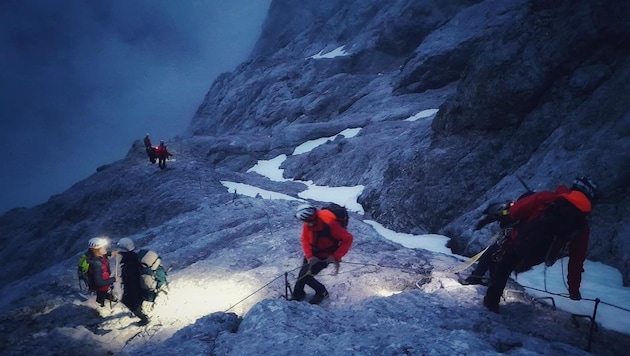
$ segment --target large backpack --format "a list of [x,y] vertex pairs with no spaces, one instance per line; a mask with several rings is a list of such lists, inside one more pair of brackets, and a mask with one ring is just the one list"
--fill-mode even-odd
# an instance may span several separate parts
[[[338,246],[339,248],[340,241],[332,237],[329,226],[325,224],[324,228],[319,232],[315,235],[315,241],[311,244],[312,252],[316,257],[320,257],[324,253],[331,253],[337,250]],[[338,223],[345,229],[348,225],[348,213],[346,208],[334,203],[330,203],[321,209],[323,210],[328,210],[332,212],[335,216]],[[333,241],[330,247],[322,249],[319,248],[319,240],[322,238],[329,239]]]
[[148,250],[141,250],[137,252],[137,257],[140,263],[140,286],[142,299],[149,302],[154,302],[157,296],[161,292],[166,292],[164,289],[167,285],[166,271],[162,268],[161,259],[156,252]]
[[89,265],[86,253],[80,256],[78,261],[77,272],[78,277],[79,281],[79,289],[82,290],[84,285],[87,291],[90,289],[90,280],[88,275]]
[[323,209],[333,212],[336,217],[336,219],[342,227],[347,228],[349,221],[349,216],[346,208],[335,203],[329,203],[328,205],[322,208]]
[[521,272],[543,262],[548,266],[553,265],[556,260],[564,256],[567,248],[573,239],[579,236],[587,223],[587,214],[581,211],[574,205],[562,197],[548,204],[540,215],[531,221],[523,224],[519,224],[517,237],[514,243],[514,249],[521,261],[516,272]]

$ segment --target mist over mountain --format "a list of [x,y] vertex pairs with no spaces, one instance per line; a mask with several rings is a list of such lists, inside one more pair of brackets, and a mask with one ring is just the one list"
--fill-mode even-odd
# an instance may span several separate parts
[[[56,352],[79,350],[82,344],[97,343],[102,351],[143,354],[142,345],[160,346],[163,352],[234,354],[257,351],[272,352],[274,345],[287,342],[286,355],[307,348],[330,354],[551,353],[582,354],[585,333],[572,328],[569,314],[549,314],[549,308],[532,303],[520,290],[509,296],[506,314],[488,317],[481,303],[484,287],[456,287],[453,277],[423,277],[456,262],[452,257],[405,247],[386,241],[365,222],[373,220],[394,231],[416,234],[438,233],[450,238],[449,246],[455,254],[471,256],[484,248],[494,228],[472,229],[488,201],[515,199],[527,190],[552,190],[579,175],[590,175],[599,185],[599,197],[593,207],[588,258],[619,269],[624,286],[630,285],[630,213],[630,10],[630,3],[619,1],[409,1],[273,1],[252,55],[234,70],[218,75],[191,120],[186,132],[166,142],[174,157],[163,171],[148,162],[141,141],[135,141],[124,158],[101,167],[93,174],[35,208],[10,210],[0,217],[1,258],[8,262],[0,279],[4,297],[1,306],[3,325],[33,318],[38,321],[13,331],[3,326],[3,349],[15,353],[41,350],[39,335],[60,337],[69,346],[54,342]],[[348,260],[405,268],[405,272],[354,270],[329,282],[333,291],[330,307],[313,307],[274,299],[283,293],[268,289],[229,314],[222,311],[300,262],[299,226],[292,216],[298,201],[264,199],[267,191],[281,193],[295,199],[310,199],[320,206],[324,201],[303,196],[308,186],[361,187],[350,230],[356,239]],[[90,311],[89,302],[75,290],[74,267],[90,236],[131,237],[137,244],[157,250],[173,267],[173,288],[181,297],[156,310],[162,320],[160,331],[136,337],[123,310],[100,311],[98,317],[81,317]],[[616,354],[630,345],[627,337],[602,328],[594,347],[597,354]],[[279,157],[286,181],[272,180],[251,170],[258,162]],[[225,188],[226,180],[264,189],[258,197],[247,197]],[[312,328],[339,323],[338,333],[322,334],[329,344],[310,343]],[[206,308],[177,318],[176,303],[187,304],[184,294]],[[300,152],[300,144],[329,137],[312,150]],[[53,311],[72,316],[60,327],[49,314]],[[393,331],[382,341],[380,324]],[[402,341],[421,333],[426,341]],[[212,300],[217,293],[232,298],[227,301]],[[262,326],[276,330],[263,338]],[[346,339],[363,331],[370,337]],[[450,323],[439,319],[445,314],[454,315]],[[295,321],[310,318],[305,327]],[[454,344],[458,336],[467,346]]]
[[121,158],[128,149],[129,143],[149,132],[154,141],[170,138],[184,130],[212,80],[221,72],[233,69],[248,56],[259,34],[270,0],[252,2],[244,0],[226,1],[209,0],[181,3],[161,0],[113,1],[64,1],[44,2],[36,0],[13,1],[0,2],[0,64],[5,70],[0,79],[0,150],[5,153],[0,166],[0,184],[5,188],[0,195],[0,214],[14,207],[31,207],[46,201],[51,195],[61,193],[79,180],[86,178],[99,166]]

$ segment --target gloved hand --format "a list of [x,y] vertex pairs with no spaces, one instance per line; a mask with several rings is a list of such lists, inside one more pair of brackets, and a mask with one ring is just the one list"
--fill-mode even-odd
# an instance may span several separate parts
[[575,300],[580,300],[582,299],[581,294],[578,289],[578,291],[570,291],[570,299]]
[[319,258],[315,257],[316,256],[312,256],[306,260],[309,266],[312,266],[317,263],[320,262]]
[[492,218],[487,216],[484,216],[482,219],[477,222],[474,228],[474,230],[479,230],[490,223],[496,221]]
[[333,256],[328,256],[325,261],[330,264],[334,264],[335,268],[334,275],[338,274],[340,266],[339,261],[334,258]]

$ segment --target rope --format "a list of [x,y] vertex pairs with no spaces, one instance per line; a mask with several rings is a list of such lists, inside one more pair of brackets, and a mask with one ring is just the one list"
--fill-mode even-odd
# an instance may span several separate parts
[[[225,310],[224,312],[227,312],[233,308],[246,300],[252,296],[268,286],[279,278],[284,277],[285,273],[282,273],[282,274],[276,277],[255,291],[245,297]],[[299,268],[302,268],[302,266],[299,267],[287,272],[292,272]]]
[[265,288],[272,283],[281,277],[285,276],[284,275],[284,273],[283,273],[258,289],[250,294],[231,306],[223,312],[227,312],[233,308],[246,300],[252,296],[257,293],[261,290]]
[[[285,273],[291,273],[299,269],[303,268],[306,264],[305,264],[288,271],[287,271],[276,277],[261,287],[240,300],[228,308],[223,312],[227,312],[251,297],[271,284],[280,278],[285,276]],[[386,266],[375,264],[366,263],[350,262],[339,262],[342,263],[356,265],[360,265],[360,267],[339,273],[350,273],[354,271],[359,270],[366,266],[380,267],[387,268],[392,268],[396,269],[403,270],[404,268],[393,266]],[[296,282],[303,278],[311,274],[309,270],[305,275],[299,278]],[[337,274],[321,274],[317,276],[333,276]]]
[[[418,275],[425,277],[432,278],[434,273],[456,274],[472,266],[488,249],[493,244],[502,236],[504,230],[501,230],[494,235],[489,241],[488,246],[480,252],[461,264],[452,267],[442,271],[432,271],[429,273],[419,273]],[[364,266],[396,269],[401,271],[411,269],[407,267],[383,265],[372,263],[367,263],[343,261],[344,264],[362,266],[357,268],[342,272],[340,273],[350,273],[360,269]],[[276,277],[255,291],[240,300],[224,311],[226,312],[232,309],[280,278],[285,276],[286,273],[291,273],[304,267],[306,265],[301,265]],[[545,267],[544,280],[544,290],[528,286],[521,285],[525,288],[565,298],[571,298],[566,294],[555,293],[547,291],[546,278],[546,269]],[[602,301],[598,298],[594,299],[582,298],[582,300],[591,301],[601,303],[625,311],[630,312],[630,310],[613,304]],[[305,275],[299,278],[296,282],[305,277],[311,274],[309,270]],[[321,274],[318,276],[333,276],[337,274]],[[564,274],[564,266],[562,266]]]
[[[520,285],[524,288],[534,290],[556,296],[570,299],[569,295],[565,293],[556,293],[529,286],[524,285]],[[625,308],[620,306],[609,303],[603,301],[599,298],[581,298],[581,300],[587,301],[591,301],[595,302],[599,299],[599,303],[603,304],[622,310],[629,312],[630,312],[630,309]]]
[[[392,266],[370,263],[350,262],[342,261],[339,263],[362,266],[357,268],[334,274],[320,274],[317,276],[333,276],[340,273],[350,273],[359,270],[364,267],[373,267],[388,268],[400,270],[411,270],[407,267],[397,266]],[[283,273],[270,281],[255,291],[251,293],[226,309],[225,312],[227,312],[251,297],[285,275],[285,273],[290,273],[302,268],[307,264],[305,264]],[[450,270],[457,271],[461,271],[467,268],[480,258],[483,254],[498,238],[502,234],[498,233],[491,238],[489,245],[485,249],[462,264]],[[295,281],[296,282],[307,276],[311,275],[310,270]],[[448,272],[449,270],[445,271],[440,271],[446,273],[458,273],[456,272]],[[432,274],[421,274],[430,277]]]
[[[433,271],[440,273],[458,273],[469,267],[483,255],[483,254],[498,238],[502,233],[503,230],[493,236],[485,249],[465,262],[444,271]],[[544,286],[545,290],[523,285],[520,285],[525,288],[565,298],[570,298],[569,294],[564,294],[549,292],[547,289],[547,267],[544,268]],[[582,298],[581,300],[597,302],[623,311],[630,312],[630,309],[625,308],[614,304],[605,302],[598,298],[593,299],[589,298]],[[563,281],[568,291],[568,289],[564,275],[564,265],[562,259],[560,259],[562,271]],[[431,274],[420,274],[424,277],[432,277]]]
[[[446,269],[441,271],[433,271],[433,273],[450,274],[457,274],[465,270],[470,267],[481,258],[481,257],[499,238],[499,237],[503,236],[505,229],[503,229],[492,236],[487,245],[483,250],[469,259],[462,263]],[[431,277],[431,274],[424,274],[421,276]]]

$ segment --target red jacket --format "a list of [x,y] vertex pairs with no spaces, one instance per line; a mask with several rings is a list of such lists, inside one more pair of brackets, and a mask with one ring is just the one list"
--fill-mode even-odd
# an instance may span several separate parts
[[[533,194],[515,202],[515,203],[510,209],[510,215],[514,221],[518,220],[528,222],[539,216],[548,204],[560,198],[566,199],[583,212],[588,214],[591,210],[591,205],[587,198],[579,191],[573,191],[562,185],[557,188],[555,192],[547,191],[543,191]],[[571,240],[569,247],[568,280],[569,288],[570,293],[579,291],[583,269],[583,264],[586,259],[590,230],[588,223],[584,226],[577,237]],[[517,231],[512,232],[512,238],[516,237]]]
[[172,156],[172,154],[171,154],[167,151],[166,146],[160,145],[161,146],[157,146],[156,151],[157,157],[161,159],[165,159],[169,157],[167,156]]
[[313,256],[324,259],[332,255],[338,262],[348,252],[353,241],[353,236],[337,222],[335,214],[328,210],[324,209],[317,211],[318,219],[314,226],[309,226],[308,222],[303,224],[301,239],[304,254],[307,259]]
[[90,289],[98,291],[108,291],[111,285],[115,282],[115,278],[111,276],[109,261],[106,256],[96,256],[89,251],[88,256],[89,269],[88,270],[88,277],[90,281]]

